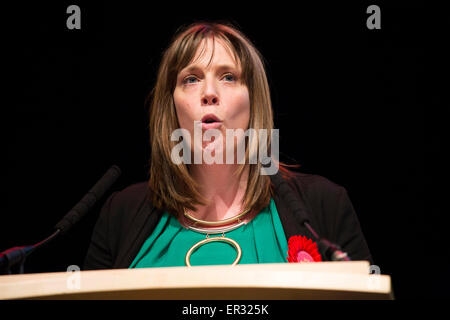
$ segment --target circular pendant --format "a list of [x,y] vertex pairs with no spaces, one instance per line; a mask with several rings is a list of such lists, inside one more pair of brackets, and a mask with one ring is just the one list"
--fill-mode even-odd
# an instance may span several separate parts
[[198,242],[190,248],[186,255],[185,260],[186,265],[190,267],[191,266],[190,261],[190,257],[193,252],[201,246],[207,243],[212,242],[225,242],[230,244],[235,248],[237,252],[237,256],[233,263],[232,262],[231,266],[234,266],[240,261],[242,254],[241,248],[237,242],[229,238],[227,238],[223,236],[224,237],[209,237],[205,239]]

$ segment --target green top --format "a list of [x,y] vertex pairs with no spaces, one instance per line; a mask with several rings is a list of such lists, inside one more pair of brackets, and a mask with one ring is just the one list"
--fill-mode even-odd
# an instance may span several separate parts
[[[242,256],[238,264],[269,263],[276,263],[287,262],[287,242],[274,200],[270,199],[270,204],[259,213],[250,222],[231,231],[225,233],[225,237],[235,240],[240,246],[242,250]],[[185,255],[193,245],[206,238],[206,234],[184,228],[175,217],[167,212],[164,212],[159,222],[150,236],[145,242],[129,268],[165,267],[176,266],[185,266]],[[237,256],[237,250],[230,244],[219,240],[202,245],[191,254],[190,260],[191,266],[202,265],[225,265],[233,263]],[[221,234],[213,234],[209,237],[223,236]]]

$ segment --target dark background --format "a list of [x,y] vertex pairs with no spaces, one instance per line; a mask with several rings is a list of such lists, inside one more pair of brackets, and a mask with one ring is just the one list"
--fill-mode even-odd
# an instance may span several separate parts
[[[51,234],[54,226],[81,198],[112,164],[118,164],[123,173],[110,192],[147,179],[149,153],[148,140],[148,115],[144,99],[154,83],[162,52],[179,26],[199,20],[224,20],[232,22],[248,36],[265,57],[275,113],[275,126],[280,129],[280,158],[290,164],[302,164],[300,171],[324,176],[348,190],[375,261],[382,273],[391,275],[396,298],[438,298],[448,294],[445,290],[448,250],[444,250],[440,179],[441,134],[443,121],[440,88],[430,71],[437,67],[441,51],[438,25],[426,23],[422,16],[427,11],[422,4],[408,2],[389,5],[375,2],[364,4],[322,3],[293,5],[289,2],[266,5],[256,3],[253,7],[234,4],[214,5],[198,2],[190,6],[167,2],[166,7],[140,4],[76,1],[63,1],[59,4],[21,4],[4,13],[8,20],[5,67],[12,71],[6,89],[13,98],[2,107],[4,162],[2,178],[4,187],[0,225],[0,251],[16,246],[36,243]],[[64,271],[70,265],[82,266],[92,230],[105,197],[70,233],[27,258],[25,273]],[[77,3],[81,8],[81,30],[66,30],[66,7]],[[368,4],[378,4],[381,8],[381,30],[367,30]]]

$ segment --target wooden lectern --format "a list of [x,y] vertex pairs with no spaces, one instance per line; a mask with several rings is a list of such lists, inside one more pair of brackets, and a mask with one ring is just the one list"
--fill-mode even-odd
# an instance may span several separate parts
[[389,275],[369,274],[369,262],[365,261],[341,262],[284,263],[278,264],[252,264],[232,266],[207,266],[101,270],[10,275],[0,276],[0,299],[123,299],[200,300],[268,300],[317,299],[394,299]]

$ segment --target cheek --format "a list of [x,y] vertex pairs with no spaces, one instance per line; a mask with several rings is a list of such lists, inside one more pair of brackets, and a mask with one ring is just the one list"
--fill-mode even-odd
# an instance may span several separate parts
[[192,124],[193,118],[191,104],[188,98],[184,96],[185,95],[179,93],[175,90],[173,97],[177,116],[180,127],[183,128],[190,130],[193,128],[193,122]]
[[243,90],[240,94],[234,96],[231,102],[231,106],[232,105],[230,118],[237,127],[246,129],[248,126],[250,115],[250,102],[249,95],[247,90]]

